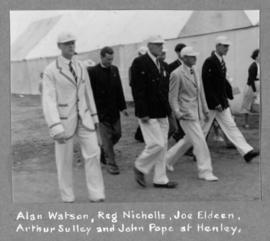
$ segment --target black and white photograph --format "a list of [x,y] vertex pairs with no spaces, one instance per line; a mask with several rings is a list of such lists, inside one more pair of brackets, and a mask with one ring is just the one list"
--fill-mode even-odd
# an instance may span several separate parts
[[260,60],[260,10],[236,10],[72,10],[10,10],[10,86],[11,124],[12,203],[70,203],[74,204],[115,203],[149,203],[228,201],[262,201],[260,150],[261,111]]

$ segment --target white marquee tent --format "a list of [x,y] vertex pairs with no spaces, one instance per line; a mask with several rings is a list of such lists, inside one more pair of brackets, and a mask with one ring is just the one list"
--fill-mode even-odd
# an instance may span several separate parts
[[[115,53],[115,57],[114,64],[119,67],[126,99],[130,102],[132,99],[128,82],[128,69],[134,58],[137,54],[137,48],[144,44],[144,40],[150,35],[155,34],[161,34],[166,40],[165,46],[168,50],[167,55],[167,62],[173,61],[175,57],[174,47],[179,41],[194,46],[200,53],[197,66],[199,73],[203,61],[210,53],[214,47],[214,40],[217,35],[226,35],[232,40],[233,44],[229,53],[226,58],[229,71],[234,80],[234,84],[241,89],[244,87],[247,76],[247,68],[251,61],[249,56],[253,50],[259,46],[259,27],[251,23],[244,11],[154,11],[79,11],[33,22],[14,42],[11,47],[11,93],[26,94],[38,94],[38,88],[39,76],[46,65],[50,62],[59,54],[59,50],[57,49],[56,40],[59,33],[65,31],[71,31],[77,36],[76,49],[79,58],[83,60],[89,58],[97,62],[99,61],[99,49],[105,46],[113,46]],[[232,104],[234,110],[238,111],[242,97],[240,93],[235,99]]]

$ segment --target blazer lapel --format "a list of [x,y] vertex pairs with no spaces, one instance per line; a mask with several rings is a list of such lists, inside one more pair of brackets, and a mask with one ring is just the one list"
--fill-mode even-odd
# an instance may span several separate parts
[[84,79],[85,81],[85,77],[83,73],[84,73],[83,68],[80,64],[77,64],[77,86],[79,86]]
[[60,59],[59,57],[56,62],[56,66],[62,76],[71,83],[76,86],[77,86],[76,81],[75,83],[74,77],[73,77],[71,72],[64,67],[64,64]]
[[145,60],[147,60],[147,64],[148,64],[150,68],[148,69],[154,70],[152,71],[159,75],[160,74],[159,71],[158,67],[156,65],[148,54],[146,54],[147,59]]
[[197,86],[196,78],[194,78],[189,74],[191,73],[188,73],[186,69],[184,69],[182,70],[184,77],[185,75],[185,79],[186,77],[191,83],[192,81],[192,83],[196,88]]
[[[216,65],[218,69],[220,72],[221,74],[222,72],[222,68],[221,63],[217,56],[214,54],[213,57],[216,63]],[[226,70],[226,65],[225,68]]]

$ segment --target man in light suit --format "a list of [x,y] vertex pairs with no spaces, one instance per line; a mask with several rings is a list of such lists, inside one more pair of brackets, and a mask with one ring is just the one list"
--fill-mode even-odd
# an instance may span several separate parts
[[187,47],[182,48],[181,55],[183,64],[174,71],[172,73],[170,77],[169,100],[171,107],[174,112],[176,117],[184,131],[186,135],[168,151],[166,157],[167,161],[167,165],[172,166],[174,162],[186,152],[192,144],[194,154],[197,160],[198,176],[201,179],[208,181],[217,181],[218,179],[213,173],[210,154],[205,138],[201,125],[201,122],[208,119],[208,110],[202,85],[193,67],[196,62],[196,57],[198,53],[194,51],[192,47]]
[[50,131],[51,136],[55,142],[55,154],[57,171],[59,187],[62,200],[69,203],[75,201],[75,197],[73,187],[72,166],[73,152],[73,145],[74,135],[78,136],[81,148],[81,152],[85,162],[86,183],[90,202],[97,202],[104,201],[105,197],[103,178],[100,165],[100,150],[98,142],[97,129],[98,118],[88,75],[83,64],[74,58],[75,48],[75,37],[70,33],[63,33],[58,36],[57,44],[62,54],[57,59],[46,67],[42,82],[42,102],[44,115]]
[[238,128],[232,116],[230,111],[228,99],[233,99],[232,88],[226,77],[227,77],[227,70],[225,62],[223,56],[227,54],[229,47],[231,43],[226,36],[220,36],[216,38],[216,49],[214,54],[207,58],[204,63],[202,69],[202,79],[204,87],[207,104],[210,110],[209,115],[209,121],[205,124],[203,128],[205,133],[209,133],[208,132],[215,118],[224,133],[237,149],[243,157],[247,163],[251,162],[253,158],[259,155],[259,152],[254,150],[246,141],[244,137]]
[[[179,124],[174,115],[174,114],[173,110],[171,114],[169,117],[169,137],[171,137],[175,140],[173,141],[176,142],[180,140],[185,134],[182,129],[182,128]],[[186,45],[183,43],[178,43],[175,47],[175,52],[177,56],[177,59],[168,65],[168,70],[169,74],[170,74],[182,64],[181,55],[181,51]]]
[[142,131],[146,146],[144,150],[136,160],[134,167],[135,178],[138,184],[144,187],[146,186],[145,175],[154,169],[153,185],[157,188],[175,188],[178,184],[169,180],[166,174],[166,166],[165,155],[167,150],[168,124],[168,116],[170,113],[170,109],[168,101],[168,91],[169,77],[163,62],[158,61],[162,51],[164,40],[159,36],[153,36],[148,39],[148,50],[146,54],[136,58],[133,62],[131,67],[132,91],[135,104],[135,114],[138,118],[139,124]]

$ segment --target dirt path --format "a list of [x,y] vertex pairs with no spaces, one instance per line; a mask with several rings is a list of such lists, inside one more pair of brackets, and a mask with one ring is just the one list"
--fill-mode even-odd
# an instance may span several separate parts
[[[210,134],[209,143],[215,173],[221,180],[216,183],[210,183],[198,180],[196,174],[196,166],[192,159],[186,156],[177,163],[175,172],[168,174],[170,179],[178,181],[179,185],[176,190],[162,190],[153,188],[151,184],[151,174],[147,177],[149,186],[145,189],[142,189],[135,184],[132,170],[133,164],[136,157],[142,150],[144,145],[134,140],[134,132],[137,126],[137,122],[134,113],[133,108],[129,107],[130,118],[122,118],[122,129],[123,135],[120,141],[116,146],[116,156],[121,170],[121,174],[117,176],[111,176],[105,170],[103,171],[106,189],[107,202],[161,202],[172,201],[176,202],[185,201],[199,201],[216,200],[220,201],[235,200],[255,200],[260,199],[261,194],[259,164],[259,158],[257,158],[250,164],[246,164],[235,149],[226,149],[223,143],[213,141]],[[48,130],[43,118],[39,96],[12,96],[11,104],[12,124],[13,183],[13,196],[14,202],[26,203],[39,202],[53,203],[60,202],[58,190],[54,157],[53,143],[48,134]],[[85,182],[83,165],[78,165],[74,162],[74,184],[76,196],[76,202],[88,202]],[[259,115],[254,115],[251,119],[251,129],[247,130],[240,129],[244,135],[252,146],[259,147]],[[243,126],[243,120],[242,116],[235,116],[239,127]],[[79,157],[79,153],[75,153],[75,159]]]

